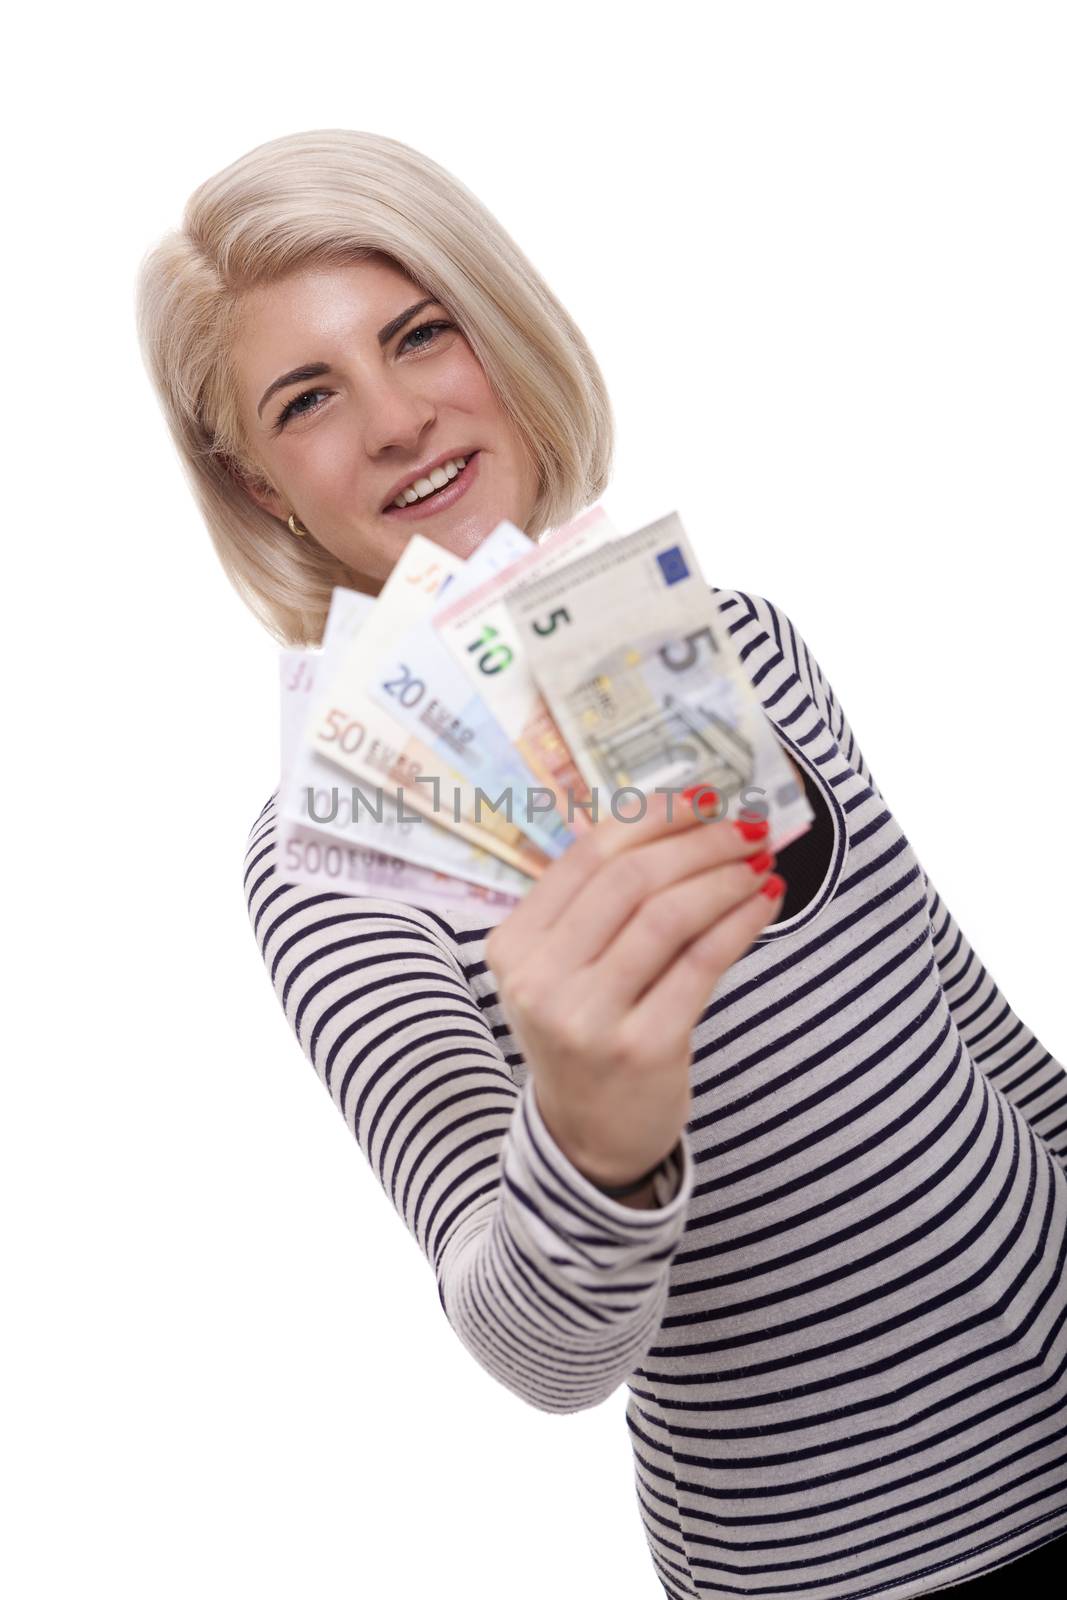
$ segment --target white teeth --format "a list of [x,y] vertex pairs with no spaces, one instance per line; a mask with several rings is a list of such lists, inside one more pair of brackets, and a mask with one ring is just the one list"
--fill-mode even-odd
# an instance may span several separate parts
[[456,457],[436,468],[427,476],[419,479],[395,498],[393,505],[400,508],[423,498],[441,488],[452,479],[465,467],[467,458]]

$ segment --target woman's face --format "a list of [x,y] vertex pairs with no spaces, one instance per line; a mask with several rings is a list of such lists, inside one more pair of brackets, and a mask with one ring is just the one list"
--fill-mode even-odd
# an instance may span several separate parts
[[[247,486],[254,501],[284,521],[292,511],[313,537],[363,580],[366,592],[377,594],[412,534],[420,533],[465,559],[505,517],[525,530],[538,494],[536,466],[497,400],[472,349],[440,303],[431,300],[392,263],[376,258],[348,264],[310,268],[246,294],[235,356],[245,440],[274,493]],[[456,456],[469,459],[454,485],[465,490],[456,498],[451,488],[425,501],[422,515],[392,509],[398,486],[424,477],[436,462]],[[322,364],[315,374],[293,375],[312,364]]]

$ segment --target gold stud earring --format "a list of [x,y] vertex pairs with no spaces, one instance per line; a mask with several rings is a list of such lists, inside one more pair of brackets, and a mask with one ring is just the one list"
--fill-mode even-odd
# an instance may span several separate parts
[[309,531],[302,524],[298,525],[295,512],[290,514],[288,521],[288,525],[291,532],[296,536],[303,537],[308,535]]

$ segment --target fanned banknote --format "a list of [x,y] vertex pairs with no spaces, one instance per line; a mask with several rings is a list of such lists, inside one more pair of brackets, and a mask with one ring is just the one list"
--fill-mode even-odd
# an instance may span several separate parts
[[505,602],[531,671],[588,786],[597,793],[602,815],[617,790],[710,786],[721,796],[726,810],[766,811],[771,825],[770,847],[778,850],[807,830],[814,817],[736,654],[676,512],[638,532],[613,541],[554,572],[538,573],[507,592]]
[[317,830],[288,822],[276,839],[275,864],[282,882],[299,883],[331,894],[368,895],[438,911],[452,919],[458,911],[487,927],[505,918],[519,901],[519,897],[494,891],[478,884],[418,866],[400,858],[325,836]]
[[[335,588],[321,651],[282,651],[283,757],[275,856],[281,877],[337,893],[364,893],[440,910],[472,927],[501,920],[578,832],[606,813],[613,792],[708,785],[725,796],[727,815],[746,810],[770,816],[770,846],[778,850],[809,827],[813,815],[730,640],[676,513],[623,538],[598,505],[535,544],[510,523],[502,522],[466,561],[416,534],[377,599]],[[494,807],[505,793],[511,798],[502,818]]]

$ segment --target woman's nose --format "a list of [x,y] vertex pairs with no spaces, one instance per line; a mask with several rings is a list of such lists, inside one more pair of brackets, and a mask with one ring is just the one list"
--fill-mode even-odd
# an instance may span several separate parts
[[367,454],[376,455],[392,446],[407,451],[417,450],[426,428],[436,417],[436,407],[428,395],[399,380],[384,377],[367,399],[365,438]]

